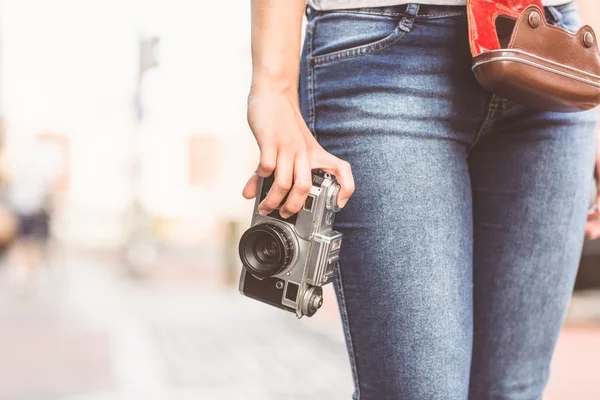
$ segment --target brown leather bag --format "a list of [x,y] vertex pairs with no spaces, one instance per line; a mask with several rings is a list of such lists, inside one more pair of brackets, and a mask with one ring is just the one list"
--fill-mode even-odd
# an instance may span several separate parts
[[540,109],[563,112],[581,111],[593,108],[600,104],[600,54],[595,33],[590,26],[584,26],[575,34],[547,23],[540,0],[468,0],[468,7],[470,42],[473,59],[473,70],[478,81],[483,87],[500,96],[525,105]]

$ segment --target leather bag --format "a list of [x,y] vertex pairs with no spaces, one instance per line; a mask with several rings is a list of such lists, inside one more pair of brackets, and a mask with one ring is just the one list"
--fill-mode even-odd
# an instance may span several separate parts
[[595,31],[589,26],[583,26],[576,34],[547,23],[541,0],[468,0],[467,5],[470,45],[473,58],[472,69],[479,83],[488,90],[504,98],[538,109],[562,112],[575,112],[593,108],[600,104],[600,54]]

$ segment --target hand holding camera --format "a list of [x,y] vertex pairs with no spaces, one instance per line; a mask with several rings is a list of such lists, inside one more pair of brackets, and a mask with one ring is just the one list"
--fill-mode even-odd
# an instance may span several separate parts
[[[287,218],[299,211],[307,198],[311,185],[311,170],[321,170],[335,176],[341,187],[337,205],[343,207],[354,191],[354,182],[350,164],[325,151],[312,135],[302,117],[295,98],[283,91],[279,92],[271,88],[267,89],[254,85],[248,101],[248,122],[261,151],[259,164],[257,170],[250,178],[243,191],[243,196],[248,199],[256,197],[259,177],[266,178],[275,173],[275,181],[270,192],[258,209],[265,216],[281,205],[280,214],[283,218]],[[287,194],[286,202],[282,201]]]
[[342,239],[342,234],[332,229],[336,211],[340,210],[336,203],[340,187],[334,176],[322,171],[317,171],[312,174],[312,183],[307,197],[300,211],[291,217],[283,219],[278,208],[267,215],[263,215],[258,211],[261,203],[273,187],[274,177],[260,179],[251,226],[243,235],[239,244],[239,253],[243,266],[239,288],[244,295],[294,313],[299,317],[314,315],[321,306],[323,301],[322,287],[333,280],[335,263],[338,262]]
[[303,120],[294,94],[273,84],[263,85],[254,84],[248,102],[248,121],[261,151],[260,161],[257,169],[244,188],[243,195],[249,199],[256,198],[251,226],[244,234],[239,245],[240,257],[244,266],[240,280],[240,291],[245,295],[295,313],[299,317],[305,315],[312,316],[322,304],[322,286],[333,280],[333,266],[338,261],[342,235],[332,229],[335,212],[345,205],[355,189],[350,164],[330,154],[321,147],[311,133]]

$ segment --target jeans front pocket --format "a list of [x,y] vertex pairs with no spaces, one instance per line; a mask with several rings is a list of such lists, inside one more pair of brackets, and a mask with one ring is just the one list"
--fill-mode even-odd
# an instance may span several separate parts
[[345,10],[321,13],[314,18],[313,22],[312,64],[317,65],[358,57],[384,50],[400,40],[408,33],[418,10],[418,5],[408,5],[406,13],[378,13],[374,10]]

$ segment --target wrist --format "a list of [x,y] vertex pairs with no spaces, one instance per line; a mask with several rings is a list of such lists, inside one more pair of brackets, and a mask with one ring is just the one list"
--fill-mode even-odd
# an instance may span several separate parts
[[295,98],[297,97],[297,77],[278,76],[274,74],[264,73],[254,73],[252,77],[250,92],[255,93],[267,92],[273,94],[281,94]]

